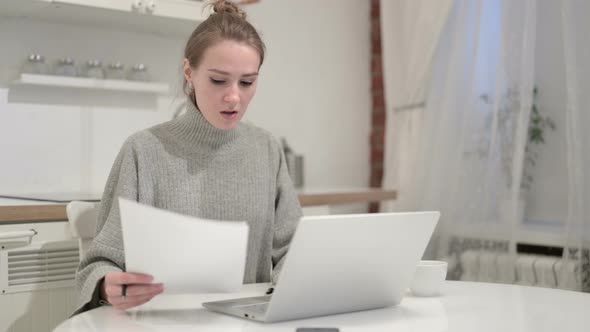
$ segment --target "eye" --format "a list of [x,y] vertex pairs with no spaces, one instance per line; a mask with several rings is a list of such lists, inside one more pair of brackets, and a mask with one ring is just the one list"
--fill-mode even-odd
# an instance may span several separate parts
[[221,85],[225,83],[225,81],[223,80],[218,80],[211,78],[210,77],[211,82],[216,85]]
[[251,81],[241,81],[240,84],[247,87],[251,86],[254,83]]

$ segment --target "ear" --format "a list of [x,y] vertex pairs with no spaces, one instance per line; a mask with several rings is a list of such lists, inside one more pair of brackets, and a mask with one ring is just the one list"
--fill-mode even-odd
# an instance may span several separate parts
[[193,71],[187,58],[186,57],[183,61],[183,73],[186,81],[188,82],[192,82],[192,73]]

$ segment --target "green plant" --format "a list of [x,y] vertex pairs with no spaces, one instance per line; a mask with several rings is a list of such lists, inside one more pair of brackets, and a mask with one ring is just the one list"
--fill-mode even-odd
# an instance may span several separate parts
[[524,164],[521,186],[524,189],[530,189],[534,180],[530,168],[535,166],[539,155],[535,148],[545,143],[545,132],[549,129],[554,131],[556,128],[555,122],[548,116],[543,116],[539,110],[536,103],[538,93],[538,89],[536,86],[533,90],[533,99],[529,123],[528,130],[528,139],[525,148],[525,166]]
[[[502,167],[506,183],[506,188],[510,188],[512,184],[512,169],[515,144],[514,140],[516,135],[518,117],[521,103],[519,91],[516,89],[508,89],[500,100],[498,107],[497,116],[498,149],[500,153],[502,163]],[[532,93],[532,102],[528,128],[521,184],[521,188],[529,190],[534,180],[531,168],[536,165],[539,155],[537,150],[540,145],[545,143],[546,130],[555,130],[556,126],[553,120],[548,116],[544,116],[539,109],[537,105],[538,88],[534,87]],[[493,101],[488,94],[484,94],[479,97],[483,102],[489,106],[493,106]],[[486,122],[486,128],[491,128],[493,120],[493,113],[491,113]]]

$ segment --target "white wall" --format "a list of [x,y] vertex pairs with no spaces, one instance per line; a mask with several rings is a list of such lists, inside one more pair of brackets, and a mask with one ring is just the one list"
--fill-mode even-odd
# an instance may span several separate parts
[[264,0],[257,4],[246,7],[253,22],[261,32],[268,49],[257,96],[252,104],[248,118],[277,134],[284,135],[296,151],[305,154],[307,183],[320,186],[343,185],[368,186],[369,173],[370,95],[370,58],[369,1],[347,0]]
[[[124,139],[133,132],[171,118],[174,106],[182,99],[172,96],[155,99],[149,97],[85,93],[57,90],[42,91],[8,89],[10,81],[17,76],[23,60],[32,52],[41,53],[51,60],[68,55],[82,61],[92,58],[133,64],[139,62],[147,64],[154,79],[171,83],[173,92],[179,91],[181,54],[186,37],[166,38],[121,31],[18,19],[0,19],[0,194],[48,193],[53,192],[101,192],[112,162]],[[268,48],[267,58],[263,66],[257,95],[250,107],[247,119],[279,136],[285,136],[296,151],[304,154],[306,159],[306,183],[310,186],[364,186],[368,183],[370,103],[369,84],[369,7],[367,1],[286,1],[268,0],[246,8],[252,21],[261,31]]]

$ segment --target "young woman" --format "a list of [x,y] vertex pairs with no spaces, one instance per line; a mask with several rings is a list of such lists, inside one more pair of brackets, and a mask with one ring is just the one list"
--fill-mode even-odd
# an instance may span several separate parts
[[[105,303],[123,310],[143,304],[162,292],[165,285],[152,283],[152,276],[125,272],[125,263],[117,198],[121,197],[184,214],[203,218],[227,221],[247,221],[250,227],[244,283],[268,282],[276,280],[301,213],[297,195],[290,180],[280,145],[268,132],[240,121],[255,94],[260,68],[264,59],[265,46],[256,30],[246,19],[246,14],[229,1],[219,0],[212,2],[214,13],[196,28],[187,42],[184,55],[184,85],[188,100],[186,113],[179,118],[136,133],[127,139],[116,159],[105,187],[98,219],[98,233],[78,270],[77,281],[80,303],[76,313],[91,309]],[[153,246],[166,246],[165,240]]]

